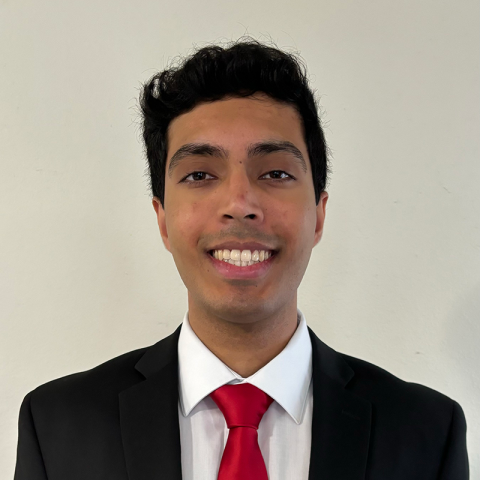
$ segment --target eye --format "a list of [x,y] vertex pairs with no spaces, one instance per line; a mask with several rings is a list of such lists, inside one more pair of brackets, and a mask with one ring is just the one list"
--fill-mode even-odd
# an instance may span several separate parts
[[261,179],[266,177],[269,176],[271,177],[266,179],[269,179],[284,181],[296,179],[293,176],[289,174],[284,171],[279,170],[274,170],[262,175]]
[[211,178],[215,178],[213,176],[205,172],[200,171],[196,171],[189,174],[181,180],[181,182],[190,183],[197,183],[203,181],[208,180],[207,176]]

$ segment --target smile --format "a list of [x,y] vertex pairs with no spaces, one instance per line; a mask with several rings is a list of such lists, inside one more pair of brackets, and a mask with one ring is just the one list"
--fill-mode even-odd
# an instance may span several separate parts
[[225,249],[219,250],[209,250],[207,257],[218,274],[225,279],[234,280],[257,280],[265,277],[272,267],[277,257],[277,251],[273,250],[253,250]]
[[213,250],[208,253],[214,258],[238,267],[246,267],[261,263],[269,259],[274,253],[274,251],[268,250],[242,250],[233,249],[231,250],[225,249]]

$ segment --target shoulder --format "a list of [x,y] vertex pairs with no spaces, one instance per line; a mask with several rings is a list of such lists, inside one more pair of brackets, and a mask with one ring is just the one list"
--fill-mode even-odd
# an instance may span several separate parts
[[[369,402],[371,407],[371,463],[379,467],[402,464],[404,469],[414,464],[418,467],[421,458],[425,463],[425,468],[431,469],[441,468],[441,478],[468,478],[468,457],[466,443],[467,426],[464,412],[459,403],[442,393],[424,385],[403,380],[382,368],[366,361],[340,353],[344,362],[355,372],[346,386],[348,392]],[[422,474],[422,478],[437,478],[438,474],[432,471],[431,475]]]
[[128,352],[105,362],[89,370],[76,373],[47,382],[28,393],[24,400],[24,411],[29,411],[33,414],[41,412],[44,417],[50,413],[57,418],[75,415],[79,418],[84,418],[89,415],[90,422],[93,417],[100,418],[100,414],[109,412],[114,416],[118,411],[118,397],[120,393],[141,382],[151,375],[159,371],[166,365],[176,358],[178,338],[181,328],[181,324],[173,333],[163,338],[153,345]]
[[94,405],[101,411],[104,407],[107,411],[111,405],[117,403],[119,393],[145,378],[134,367],[149,347],[128,352],[105,362],[89,370],[68,375],[48,382],[39,386],[27,394],[24,401],[29,403],[33,415],[36,411],[51,412],[57,415],[67,408],[71,411],[72,409],[84,410],[87,405]]
[[373,399],[380,397],[393,400],[400,402],[410,401],[414,402],[421,399],[423,401],[433,401],[440,404],[450,404],[452,400],[445,395],[429,387],[413,382],[405,381],[379,366],[373,364],[362,359],[343,354],[340,354],[345,362],[351,367],[355,374],[350,383],[350,387],[363,396],[369,397]]
[[465,424],[465,418],[461,406],[454,400],[446,395],[427,386],[412,382],[406,381],[378,366],[361,359],[344,354],[340,354],[355,373],[347,387],[353,393],[371,402],[373,419],[377,422],[379,427],[384,427],[399,432],[428,432],[428,436],[437,434],[443,438],[447,435],[453,423]]

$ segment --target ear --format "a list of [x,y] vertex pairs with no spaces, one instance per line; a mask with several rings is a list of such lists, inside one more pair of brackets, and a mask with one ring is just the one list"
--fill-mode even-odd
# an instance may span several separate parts
[[168,235],[166,224],[165,213],[164,209],[159,198],[157,197],[153,197],[152,204],[156,213],[157,217],[157,221],[162,239],[166,249],[171,253],[170,245]]
[[325,218],[326,212],[326,206],[328,198],[328,194],[325,190],[320,194],[320,198],[317,206],[316,207],[316,225],[315,230],[313,247],[318,244],[322,236]]

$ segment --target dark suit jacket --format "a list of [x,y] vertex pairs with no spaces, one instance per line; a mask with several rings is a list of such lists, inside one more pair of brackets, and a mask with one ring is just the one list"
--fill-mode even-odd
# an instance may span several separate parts
[[[181,324],[174,333],[148,348],[137,350],[113,359],[91,370],[58,379],[43,385],[26,395],[20,411],[18,451],[15,480],[181,480],[181,451],[178,414],[178,359],[177,346]],[[313,350],[313,417],[309,480],[465,480],[469,478],[466,444],[466,422],[461,406],[446,396],[424,386],[403,381],[380,368],[362,360],[338,353],[323,343],[309,327]]]

